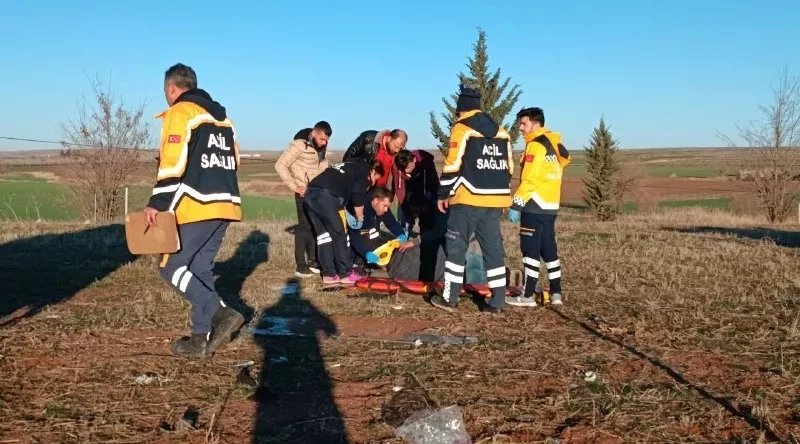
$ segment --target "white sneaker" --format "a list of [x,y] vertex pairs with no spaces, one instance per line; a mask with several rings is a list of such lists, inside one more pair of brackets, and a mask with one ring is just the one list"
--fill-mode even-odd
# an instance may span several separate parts
[[506,297],[505,303],[509,305],[521,307],[536,307],[537,305],[536,301],[534,297],[514,296],[512,297]]
[[562,297],[560,293],[554,293],[550,295],[550,303],[554,305],[563,305],[562,301]]

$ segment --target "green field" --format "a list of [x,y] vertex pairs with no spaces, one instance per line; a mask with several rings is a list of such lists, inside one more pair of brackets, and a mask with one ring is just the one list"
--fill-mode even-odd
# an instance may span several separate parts
[[[51,183],[43,179],[18,176],[5,176],[0,183],[0,220],[24,220],[75,221],[81,218],[67,187],[61,184]],[[245,195],[243,199],[243,218],[248,219],[292,219],[296,217],[295,205],[293,200],[273,198],[269,197]],[[138,211],[146,204],[150,191],[148,187],[129,187],[129,211]]]
[[[667,177],[686,178],[705,178],[720,177],[720,172],[713,168],[701,166],[690,166],[658,165],[649,165],[644,168],[645,172],[648,177],[659,178]],[[564,173],[564,177],[583,177],[587,175],[586,165],[583,158],[576,159],[565,168]]]
[[658,206],[662,208],[674,208],[699,207],[721,209],[728,209],[729,206],[732,200],[729,196],[724,198],[700,199],[676,200],[668,200],[659,202]]
[[49,183],[45,180],[31,177],[13,176],[6,176],[0,183],[0,219],[11,220],[35,220],[39,219],[55,221],[76,220],[77,212],[71,204],[68,189],[60,185]]
[[647,175],[650,177],[668,177],[691,178],[707,178],[720,176],[719,170],[710,167],[702,166],[686,166],[664,165],[650,165],[646,167]]

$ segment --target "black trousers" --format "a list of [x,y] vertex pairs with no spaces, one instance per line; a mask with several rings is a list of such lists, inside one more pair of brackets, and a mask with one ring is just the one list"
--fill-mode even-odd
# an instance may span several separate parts
[[229,225],[228,221],[209,220],[193,223],[178,225],[181,248],[177,253],[162,255],[162,260],[159,271],[161,277],[180,293],[191,305],[191,328],[193,333],[204,334],[212,331],[212,319],[217,310],[225,305],[216,292],[213,270],[216,256],[220,248]]
[[505,305],[506,280],[505,255],[502,235],[500,228],[502,209],[498,208],[487,208],[459,204],[450,206],[450,210],[445,237],[445,249],[446,255],[444,279],[444,298],[449,301],[458,298],[461,291],[466,265],[466,256],[470,239],[474,234],[481,248],[489,286],[493,295],[489,303],[492,307],[501,308]]
[[296,193],[295,196],[296,207],[298,223],[294,233],[295,258],[297,270],[299,271],[316,262],[316,246],[311,223],[309,219],[307,211],[304,207],[304,198]]
[[539,275],[540,260],[544,261],[550,287],[550,293],[561,293],[561,265],[559,260],[555,235],[555,225],[556,215],[550,215],[522,213],[520,223],[520,244],[523,255],[523,263],[525,272],[524,289],[524,294],[527,298],[533,295]]
[[[425,253],[421,246],[413,247],[403,252],[396,250],[393,255],[387,271],[391,278],[403,280],[417,280],[425,282],[442,282],[444,275],[445,254],[441,244],[438,243],[432,246],[436,248],[433,258],[424,258]],[[428,263],[426,259],[433,262]],[[432,247],[428,246],[428,251]]]
[[352,271],[353,264],[345,224],[345,219],[343,215],[344,208],[338,197],[320,188],[309,188],[306,192],[304,198],[304,204],[316,235],[317,255],[320,268],[320,272],[323,277],[330,277],[337,275],[342,278],[347,277]]

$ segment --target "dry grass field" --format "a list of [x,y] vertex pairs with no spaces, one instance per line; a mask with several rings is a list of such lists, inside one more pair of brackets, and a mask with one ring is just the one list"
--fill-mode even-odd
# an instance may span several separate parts
[[[766,227],[758,219],[710,209],[653,209],[625,215],[613,223],[597,223],[580,211],[565,209],[556,227],[564,271],[565,305],[559,308],[508,309],[504,317],[483,316],[466,297],[454,316],[432,308],[421,297],[401,293],[389,296],[366,292],[320,292],[315,281],[304,283],[299,295],[281,296],[281,289],[292,273],[292,236],[285,230],[293,221],[247,221],[230,229],[215,270],[220,295],[249,316],[251,328],[275,328],[276,317],[301,317],[315,336],[265,336],[246,333],[208,361],[192,361],[170,357],[167,342],[188,329],[187,305],[159,279],[154,258],[128,256],[121,226],[11,222],[0,225],[0,272],[4,286],[0,310],[0,443],[332,443],[344,435],[350,443],[399,443],[393,428],[419,407],[459,405],[474,443],[744,443],[797,442],[800,437],[800,237],[793,225]],[[470,345],[414,344],[403,341],[404,334],[429,328],[443,335],[475,335],[480,341]],[[505,222],[507,262],[516,268],[521,264],[515,227]],[[252,361],[255,386],[238,377],[237,363]],[[199,412],[194,430],[178,420],[190,406]]]
[[[626,199],[627,211],[651,210],[663,207],[705,207],[725,209],[737,214],[758,215],[760,210],[751,190],[751,183],[736,179],[740,171],[752,169],[756,158],[752,151],[744,149],[685,148],[671,149],[622,150],[619,155],[627,170],[639,177]],[[0,219],[13,220],[80,220],[68,198],[65,185],[71,178],[61,165],[66,161],[55,152],[19,153],[7,152],[0,157]],[[240,172],[241,192],[250,200],[246,206],[251,210],[247,217],[282,216],[283,209],[293,212],[293,203],[282,206],[280,211],[269,211],[275,199],[290,200],[292,193],[281,182],[273,166],[280,152],[254,151],[247,154],[260,156],[244,158]],[[581,147],[575,147],[572,151],[574,161],[565,171],[562,202],[567,206],[582,210],[583,178],[587,172]],[[128,181],[132,191],[131,208],[138,209],[144,203],[153,183],[155,153],[142,154],[142,164]],[[331,152],[331,161],[339,161],[343,152]],[[436,151],[437,165],[441,165],[443,161],[440,154]],[[520,171],[515,171],[514,187]],[[800,187],[796,187],[795,192],[800,193]]]

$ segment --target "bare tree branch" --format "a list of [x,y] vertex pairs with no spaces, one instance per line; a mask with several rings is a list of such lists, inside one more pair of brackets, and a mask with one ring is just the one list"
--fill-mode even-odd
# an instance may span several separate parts
[[79,101],[77,116],[61,127],[64,137],[62,143],[66,149],[62,154],[70,159],[64,170],[70,182],[70,190],[84,218],[96,218],[101,222],[110,222],[121,212],[123,190],[129,178],[139,165],[142,150],[152,149],[152,140],[148,123],[143,119],[145,104],[130,108],[111,91],[103,88],[99,78],[90,79],[92,99],[83,98]]
[[[762,120],[752,121],[745,127],[737,125],[738,135],[756,154],[758,165],[752,175],[753,189],[761,204],[767,218],[771,222],[783,222],[791,213],[797,198],[791,192],[791,183],[800,177],[800,76],[791,76],[786,68],[781,71],[778,85],[772,88],[773,100],[772,104],[759,106]],[[718,135],[731,146],[738,146],[729,136]]]

